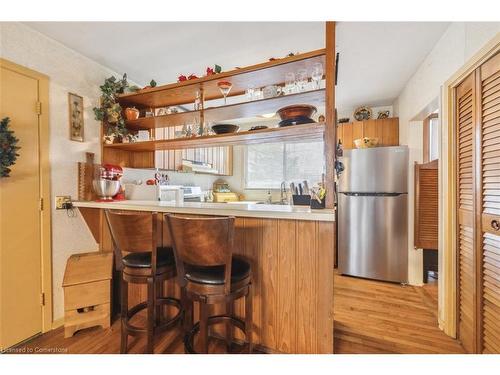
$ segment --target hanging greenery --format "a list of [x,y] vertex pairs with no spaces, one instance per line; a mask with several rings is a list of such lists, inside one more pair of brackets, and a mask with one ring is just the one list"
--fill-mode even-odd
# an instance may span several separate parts
[[125,121],[122,115],[122,109],[117,100],[118,95],[128,91],[135,91],[139,88],[135,86],[129,86],[126,73],[122,78],[123,79],[118,80],[113,76],[104,80],[104,84],[100,86],[101,96],[100,107],[93,108],[96,120],[103,121],[107,124],[106,133],[108,136],[112,135],[123,138],[127,137],[130,139],[134,138],[129,133],[125,125]]
[[20,148],[17,144],[19,140],[14,136],[14,132],[9,129],[9,125],[10,121],[9,117],[4,117],[0,122],[0,177],[9,177],[11,171],[10,166],[14,165],[16,160],[19,155],[17,152]]

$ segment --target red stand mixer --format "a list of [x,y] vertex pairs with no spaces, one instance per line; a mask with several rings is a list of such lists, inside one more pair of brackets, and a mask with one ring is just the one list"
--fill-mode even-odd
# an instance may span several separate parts
[[94,190],[99,197],[98,202],[105,202],[125,200],[125,195],[123,187],[121,185],[120,180],[123,175],[123,169],[117,165],[105,164],[98,167],[93,183]]

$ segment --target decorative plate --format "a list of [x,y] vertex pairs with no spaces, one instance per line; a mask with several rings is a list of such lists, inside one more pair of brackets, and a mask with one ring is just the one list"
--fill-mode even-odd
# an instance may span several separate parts
[[364,106],[363,106],[356,109],[353,116],[358,121],[367,120],[371,118],[372,116],[372,112],[371,108]]

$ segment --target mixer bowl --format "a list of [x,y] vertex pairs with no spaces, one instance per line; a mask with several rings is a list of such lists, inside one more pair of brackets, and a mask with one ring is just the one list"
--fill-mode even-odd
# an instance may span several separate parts
[[96,179],[93,182],[93,187],[95,192],[101,199],[106,200],[112,200],[112,197],[118,193],[120,188],[120,183],[118,180]]

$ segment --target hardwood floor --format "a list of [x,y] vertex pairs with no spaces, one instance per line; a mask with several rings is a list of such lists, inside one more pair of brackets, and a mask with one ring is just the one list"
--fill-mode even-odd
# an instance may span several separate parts
[[438,328],[437,319],[437,284],[429,284],[423,287],[403,286],[397,284],[360,279],[345,276],[335,275],[334,299],[335,339],[335,353],[357,353],[464,353],[463,349],[457,341],[447,336]]
[[[340,354],[361,353],[464,353],[463,349],[457,341],[445,335],[437,326],[437,285],[432,283],[423,287],[403,286],[396,284],[366,280],[335,275],[334,309],[335,319],[335,352]],[[119,321],[115,321],[110,329],[92,328],[77,333],[72,338],[64,339],[63,329],[59,328],[18,346],[19,352],[74,353],[119,353],[120,331]],[[175,353],[179,354],[184,352],[181,332],[178,328],[159,336],[155,346],[155,353]],[[129,337],[129,353],[143,353],[145,340]],[[220,341],[212,340],[209,352],[222,353],[225,348]]]

